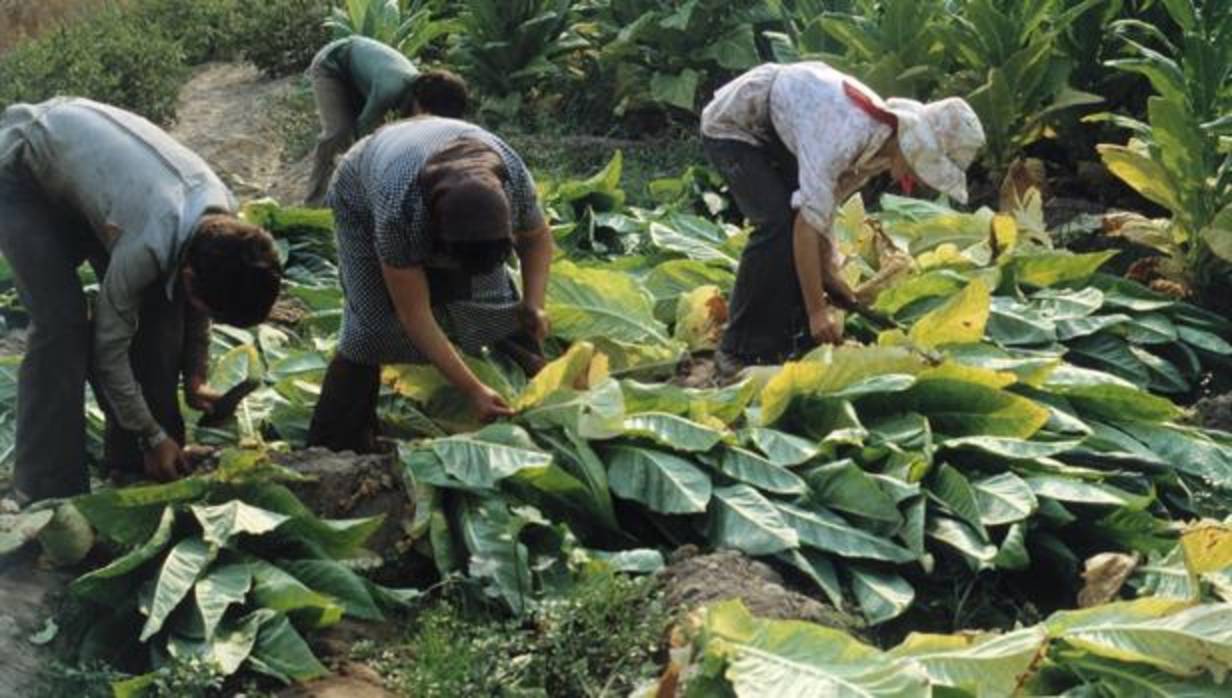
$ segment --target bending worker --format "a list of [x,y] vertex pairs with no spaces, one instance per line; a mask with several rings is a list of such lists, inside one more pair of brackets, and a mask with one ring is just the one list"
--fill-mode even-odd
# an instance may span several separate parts
[[317,53],[308,71],[311,80],[322,129],[314,154],[314,165],[305,202],[310,205],[320,205],[323,201],[337,157],[344,152],[358,139],[376,130],[391,111],[403,117],[425,114],[454,118],[462,118],[468,106],[469,98],[466,86],[460,77],[448,71],[437,70],[420,73],[406,56],[384,43],[366,37],[354,36],[332,42]]
[[[18,501],[79,494],[88,490],[85,451],[84,389],[91,360],[107,416],[106,465],[113,470],[143,469],[148,476],[166,481],[183,474],[185,430],[176,389],[182,373],[188,405],[208,413],[217,395],[206,384],[210,318],[243,328],[264,321],[279,292],[281,271],[275,243],[265,231],[235,219],[236,201],[204,161],[143,117],[85,99],[58,98],[36,105],[14,105],[0,115],[0,250],[13,269],[19,297],[30,318],[28,348],[19,373],[15,484]],[[89,260],[100,280],[92,324],[77,268]]]
[[[543,365],[540,344],[549,331],[544,305],[553,245],[549,229],[537,202],[535,184],[523,161],[503,141],[481,128],[458,120],[422,116],[386,127],[354,146],[341,162],[327,197],[335,215],[341,280],[345,297],[342,329],[337,352],[328,369],[310,429],[309,444],[338,450],[371,451],[375,448],[377,399],[381,364],[429,362],[466,396],[476,416],[485,421],[513,414],[506,402],[467,368],[454,345],[472,354],[487,346],[503,351],[533,374]],[[521,294],[504,263],[516,251],[521,271]]]
[[820,62],[760,65],[718,90],[702,114],[701,128],[706,155],[726,181],[737,207],[756,227],[742,255],[731,300],[731,316],[716,358],[721,374],[732,375],[748,364],[774,364],[805,352],[817,343],[839,343],[843,330],[830,306],[855,306],[854,293],[838,274],[840,259],[831,228],[836,209],[876,174],[889,172],[909,194],[916,179],[964,204],[967,199],[965,172],[986,140],[977,115],[963,99],[951,98],[927,104],[905,99],[884,100],[857,80]]

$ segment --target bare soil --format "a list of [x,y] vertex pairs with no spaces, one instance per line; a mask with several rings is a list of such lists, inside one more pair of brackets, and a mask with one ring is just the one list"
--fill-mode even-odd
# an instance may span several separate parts
[[1205,398],[1196,403],[1193,408],[1193,421],[1199,426],[1204,428],[1232,432],[1232,392],[1221,395]]
[[50,659],[50,652],[30,642],[29,638],[43,628],[45,622],[54,612],[56,598],[62,594],[71,578],[67,573],[46,569],[37,564],[34,553],[28,550],[0,560],[0,696],[18,696],[28,694],[37,683],[44,666]]
[[756,616],[787,620],[802,620],[859,634],[862,624],[856,619],[814,599],[789,589],[783,577],[768,565],[751,559],[735,551],[723,551],[699,556],[691,545],[678,551],[661,576],[665,592],[665,601],[670,608],[686,612],[710,603],[737,598]]
[[177,123],[170,130],[171,134],[187,147],[203,157],[241,201],[269,196],[285,203],[294,203],[301,199],[306,188],[311,165],[307,159],[291,164],[287,163],[286,140],[277,127],[274,115],[280,101],[294,90],[299,77],[295,76],[274,80],[264,78],[253,65],[245,63],[207,63],[198,68],[180,94]]

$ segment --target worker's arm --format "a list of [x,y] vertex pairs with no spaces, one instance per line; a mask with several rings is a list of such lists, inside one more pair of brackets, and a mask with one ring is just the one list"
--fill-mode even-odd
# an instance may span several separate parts
[[113,252],[108,268],[100,284],[94,324],[93,362],[94,370],[114,417],[122,428],[137,434],[144,450],[145,468],[148,475],[160,480],[172,480],[184,472],[184,462],[178,444],[168,436],[153,416],[133,372],[130,357],[130,348],[138,327],[142,295],[151,287],[161,283],[161,272],[153,252],[140,247],[128,248],[119,245]]
[[432,311],[429,286],[426,274],[420,265],[403,268],[382,264],[382,273],[400,322],[413,345],[426,359],[442,373],[449,382],[467,396],[477,417],[484,421],[511,415],[512,411],[498,394],[479,380],[464,362],[437,322]]
[[822,263],[823,241],[825,234],[818,231],[809,224],[803,215],[797,215],[793,227],[793,253],[796,271],[809,321],[810,333],[814,340],[820,343],[836,343],[841,340],[842,329],[831,315],[825,292],[825,270]]
[[545,224],[527,233],[520,233],[515,236],[516,252],[519,258],[521,268],[523,295],[522,304],[526,311],[527,322],[533,322],[532,327],[525,328],[539,341],[545,340],[549,330],[545,309],[546,295],[554,246],[550,228]]

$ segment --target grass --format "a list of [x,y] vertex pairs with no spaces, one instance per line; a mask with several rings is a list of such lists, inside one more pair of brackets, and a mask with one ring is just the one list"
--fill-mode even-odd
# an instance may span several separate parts
[[372,665],[384,678],[388,687],[401,695],[419,698],[455,698],[459,696],[576,696],[580,698],[627,695],[634,686],[655,674],[657,657],[669,621],[654,580],[604,572],[591,574],[562,598],[546,603],[533,618],[523,623],[507,619],[448,595],[420,611],[404,641],[391,645],[360,644],[355,657]]
[[319,129],[319,125],[314,98],[311,86],[307,79],[300,79],[293,89],[278,97],[270,106],[272,123],[284,141],[284,161],[288,163],[297,162],[310,154],[315,145]]

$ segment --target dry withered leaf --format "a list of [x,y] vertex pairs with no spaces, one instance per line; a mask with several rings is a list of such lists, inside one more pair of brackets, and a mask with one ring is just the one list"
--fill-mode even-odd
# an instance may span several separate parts
[[1088,608],[1106,603],[1116,598],[1128,577],[1138,565],[1140,558],[1136,553],[1132,555],[1117,553],[1100,553],[1086,560],[1083,575],[1085,584],[1078,596],[1078,604],[1080,608]]

